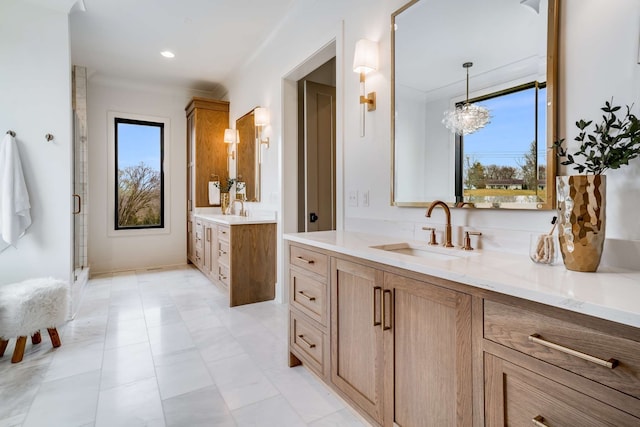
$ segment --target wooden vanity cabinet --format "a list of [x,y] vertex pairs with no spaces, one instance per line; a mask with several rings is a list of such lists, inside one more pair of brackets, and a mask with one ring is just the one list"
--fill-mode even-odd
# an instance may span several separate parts
[[225,101],[194,97],[185,109],[187,117],[187,183],[188,213],[192,213],[195,207],[209,207],[208,190],[208,184],[213,175],[217,175],[221,181],[226,180],[228,173],[227,163],[228,159],[226,145],[223,140],[225,129],[229,127],[229,103]]
[[484,392],[486,426],[640,426],[640,336],[634,328],[584,316],[576,315],[516,299],[497,302],[485,298],[483,306]]

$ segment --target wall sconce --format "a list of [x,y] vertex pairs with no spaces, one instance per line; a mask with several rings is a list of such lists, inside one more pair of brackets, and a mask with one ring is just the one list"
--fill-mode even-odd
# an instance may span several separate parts
[[224,142],[230,145],[228,155],[232,160],[235,160],[235,154],[234,145],[239,143],[239,131],[234,129],[225,129],[224,136]]
[[267,148],[269,148],[270,141],[266,131],[266,127],[270,124],[270,114],[268,109],[264,107],[257,107],[254,111],[254,120],[256,139],[261,145],[266,145]]
[[361,39],[356,43],[353,66],[353,71],[360,74],[360,92],[359,103],[362,105],[361,110],[361,136],[364,136],[364,122],[365,114],[364,105],[367,105],[367,111],[374,111],[376,108],[376,92],[371,92],[366,95],[365,86],[365,75],[370,72],[377,70],[378,64],[378,46],[377,42],[365,39]]

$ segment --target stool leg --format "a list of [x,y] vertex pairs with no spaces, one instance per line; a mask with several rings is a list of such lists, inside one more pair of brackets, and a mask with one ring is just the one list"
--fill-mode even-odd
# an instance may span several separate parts
[[47,328],[52,344],[54,348],[60,347],[61,343],[58,333],[56,328]]
[[13,356],[11,360],[12,363],[16,363],[20,362],[23,358],[26,342],[27,337],[25,336],[21,336],[17,338],[14,351]]
[[5,340],[0,338],[0,357],[2,357],[3,356],[8,344],[8,340]]
[[38,331],[33,334],[31,338],[32,342],[32,344],[37,344],[41,343],[41,336],[40,331]]

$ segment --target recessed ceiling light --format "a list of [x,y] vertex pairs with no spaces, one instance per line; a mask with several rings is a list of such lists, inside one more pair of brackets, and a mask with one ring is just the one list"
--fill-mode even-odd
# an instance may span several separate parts
[[172,52],[167,50],[160,52],[162,56],[164,56],[166,58],[174,58],[175,56],[176,55]]

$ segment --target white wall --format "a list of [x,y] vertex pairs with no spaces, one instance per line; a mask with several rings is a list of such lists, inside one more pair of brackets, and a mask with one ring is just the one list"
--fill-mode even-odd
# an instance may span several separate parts
[[[70,281],[72,265],[72,221],[71,210],[72,150],[71,77],[68,20],[66,12],[53,10],[18,0],[1,0],[0,7],[2,22],[0,29],[0,138],[10,129],[15,130],[30,199],[32,223],[25,236],[18,241],[17,248],[9,248],[0,254],[0,284],[41,276],[51,276]],[[45,136],[48,132],[54,135],[54,141],[46,143]]]
[[[276,201],[281,197],[285,206],[291,191],[281,193],[279,189],[291,187],[277,179],[282,171],[284,180],[290,179],[296,172],[289,162],[283,165],[276,156],[276,149],[288,146],[282,139],[283,131],[282,78],[332,39],[337,37],[338,51],[337,63],[338,87],[338,112],[343,107],[343,116],[338,119],[338,155],[343,157],[343,190],[370,191],[370,207],[344,207],[344,228],[390,234],[400,237],[426,239],[426,234],[419,228],[427,223],[442,224],[445,216],[435,213],[431,220],[424,218],[424,209],[391,207],[389,203],[390,170],[390,14],[404,4],[404,0],[325,0],[321,2],[297,2],[276,33],[267,40],[261,52],[242,70],[238,70],[228,82],[232,121],[257,104],[269,106],[272,111],[273,144],[263,168],[265,204],[278,208]],[[640,104],[640,67],[637,63],[640,28],[640,3],[636,0],[563,0],[561,10],[560,91],[560,135],[573,139],[575,119],[598,117],[600,105],[613,96],[616,102]],[[453,211],[453,221],[459,236],[464,225],[483,231],[482,247],[526,253],[529,233],[548,230],[553,212],[517,211],[471,211],[466,209]],[[640,223],[635,216],[640,204],[640,159],[624,170],[608,172],[608,237],[617,240],[640,240]],[[350,70],[355,42],[361,38],[378,39],[380,48],[380,70],[367,76],[367,91],[377,91],[377,111],[367,113],[366,137],[359,138],[358,76]],[[635,113],[639,114],[640,105],[635,105]],[[344,23],[344,32],[340,32],[340,22]]]
[[[89,161],[89,263],[92,274],[130,269],[182,264],[186,263],[186,123],[185,108],[192,96],[207,96],[202,93],[193,93],[186,90],[138,86],[119,81],[111,81],[96,77],[89,80],[88,95]],[[108,159],[109,145],[113,143],[108,136],[109,132],[107,116],[110,111],[163,118],[168,118],[170,122],[170,133],[165,145],[165,184],[168,188],[168,196],[165,200],[165,229],[116,232],[114,237],[112,210],[108,205],[109,193],[113,187],[109,183]]]

